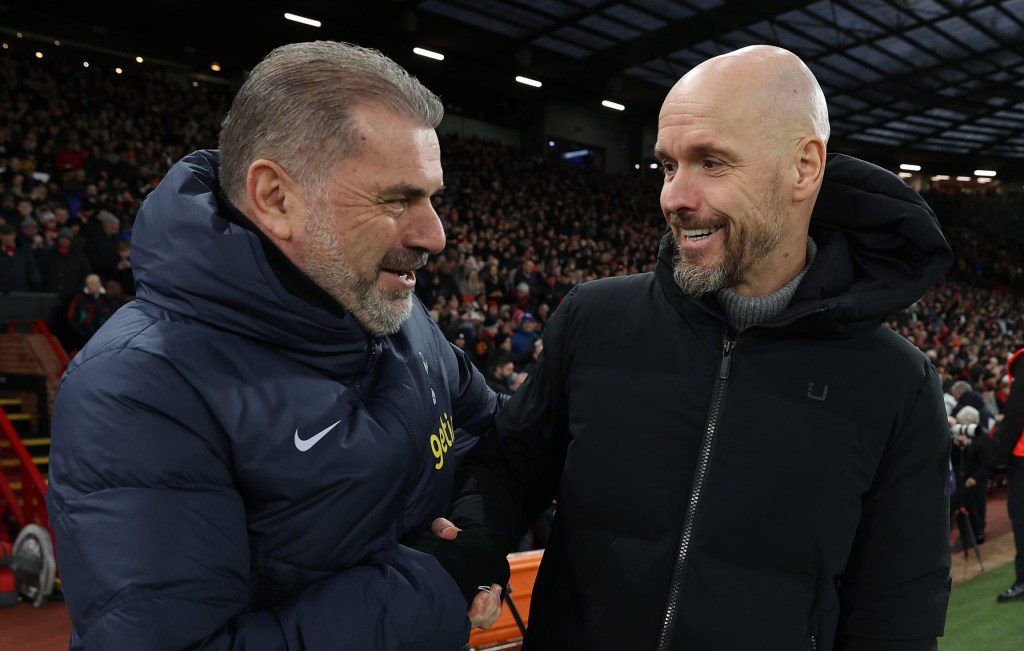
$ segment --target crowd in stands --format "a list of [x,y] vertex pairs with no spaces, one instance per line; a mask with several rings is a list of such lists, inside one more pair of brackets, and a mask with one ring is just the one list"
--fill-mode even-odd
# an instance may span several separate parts
[[83,66],[81,59],[59,49],[38,60],[29,44],[17,40],[0,57],[0,293],[38,291],[60,295],[63,317],[51,324],[68,349],[78,349],[133,292],[130,234],[138,206],[174,162],[193,149],[215,146],[220,120],[230,102],[230,89],[204,85],[194,86],[154,65],[115,74],[112,66]]
[[[4,49],[0,65],[0,292],[41,291],[60,294],[68,321],[59,330],[68,348],[78,348],[133,292],[130,232],[139,205],[173,163],[189,151],[216,146],[220,118],[230,104],[230,89],[175,76],[156,66],[136,67],[119,76],[106,66],[81,67],[80,59],[57,55],[41,60]],[[447,190],[436,202],[449,240],[448,248],[417,273],[417,293],[450,341],[467,351],[495,389],[511,393],[529,373],[542,348],[541,337],[547,319],[571,286],[601,277],[651,271],[664,224],[658,209],[658,180],[582,169],[537,153],[493,143],[447,136],[441,139]],[[942,220],[959,260],[946,280],[909,309],[891,318],[890,325],[925,351],[948,382],[965,379],[996,408],[1005,384],[1002,367],[1009,353],[1024,344],[1021,286],[1024,280],[1024,198],[993,195],[980,197],[926,194]]]

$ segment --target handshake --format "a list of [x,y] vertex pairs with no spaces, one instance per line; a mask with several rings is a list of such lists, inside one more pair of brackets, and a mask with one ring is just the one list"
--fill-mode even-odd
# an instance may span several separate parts
[[468,610],[467,614],[474,628],[488,629],[500,617],[503,591],[510,578],[510,567],[499,543],[491,536],[489,531],[482,528],[463,531],[446,519],[438,518],[432,523],[430,531],[409,535],[403,542],[408,547],[433,556],[457,584],[466,600]]

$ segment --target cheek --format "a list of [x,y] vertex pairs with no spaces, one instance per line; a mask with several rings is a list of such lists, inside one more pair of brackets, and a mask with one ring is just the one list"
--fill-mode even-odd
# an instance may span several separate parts
[[399,235],[396,220],[386,216],[377,216],[361,223],[347,232],[343,238],[348,258],[355,261],[357,265],[365,271],[373,269],[388,252],[398,247]]

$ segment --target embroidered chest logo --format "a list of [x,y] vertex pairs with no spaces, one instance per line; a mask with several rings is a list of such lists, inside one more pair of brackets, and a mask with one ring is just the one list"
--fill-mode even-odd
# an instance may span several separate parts
[[824,387],[816,392],[815,387],[815,383],[811,382],[809,385],[807,393],[807,397],[820,401],[825,401],[827,397],[829,389],[829,385],[824,385]]
[[444,464],[444,455],[451,447],[454,441],[454,430],[450,416],[445,412],[440,418],[439,427],[436,433],[431,434],[430,439],[430,444],[431,450],[437,462],[434,466],[435,470],[440,470]]

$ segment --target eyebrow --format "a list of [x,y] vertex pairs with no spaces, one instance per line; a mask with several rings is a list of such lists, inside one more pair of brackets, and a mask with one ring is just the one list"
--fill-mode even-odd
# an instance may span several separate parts
[[[739,157],[735,151],[723,145],[711,143],[712,142],[701,141],[689,148],[692,151],[699,154],[715,154],[731,160],[737,160]],[[663,148],[657,144],[654,149],[654,156],[660,160],[671,159],[674,158]]]
[[435,196],[441,193],[446,189],[444,183],[432,192],[428,192],[425,188],[407,183],[400,183],[381,189],[378,195],[383,198],[395,199],[399,198],[408,200],[412,200]]

